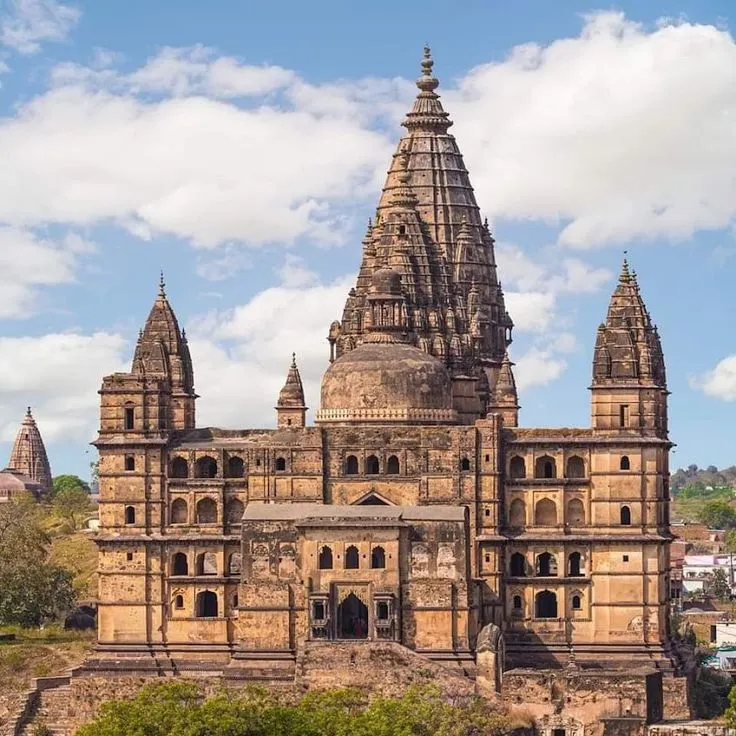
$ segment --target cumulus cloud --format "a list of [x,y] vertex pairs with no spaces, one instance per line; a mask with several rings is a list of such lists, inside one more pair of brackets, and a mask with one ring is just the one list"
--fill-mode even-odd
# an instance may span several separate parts
[[70,31],[78,21],[81,14],[78,8],[52,0],[9,0],[7,11],[0,18],[0,43],[24,54],[38,53],[43,41],[60,41],[65,39]]
[[709,396],[726,401],[736,401],[736,354],[720,360],[713,369],[698,377],[690,378],[691,387],[701,391]]
[[537,347],[532,347],[517,360],[514,371],[517,387],[519,391],[535,386],[546,385],[559,377],[567,366],[567,362],[561,358],[551,349],[541,349]]
[[31,404],[45,440],[50,443],[70,441],[87,442],[95,435],[99,405],[98,391],[102,375],[121,370],[129,370],[125,354],[129,347],[122,335],[106,332],[99,332],[89,335],[74,333],[55,333],[34,337],[0,337],[0,354],[4,357],[0,364],[0,413],[4,420],[0,428],[0,438],[6,441],[13,439],[26,406]]
[[472,165],[472,176],[481,207],[490,214],[503,217],[540,219],[564,225],[558,240],[563,245],[582,248],[648,237],[686,238],[699,229],[724,228],[736,217],[736,149],[732,124],[736,113],[736,44],[727,29],[666,19],[650,30],[617,12],[600,12],[586,16],[580,36],[556,40],[546,46],[527,44],[514,48],[503,61],[480,65],[459,81],[459,89],[444,92],[466,158]]

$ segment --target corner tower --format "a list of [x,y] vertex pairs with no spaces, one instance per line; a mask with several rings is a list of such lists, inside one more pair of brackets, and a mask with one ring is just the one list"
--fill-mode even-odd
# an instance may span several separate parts
[[417,97],[403,124],[407,131],[397,146],[373,220],[363,241],[363,255],[356,286],[349,292],[341,321],[331,324],[329,339],[333,359],[353,349],[366,339],[370,317],[368,301],[372,275],[381,268],[390,268],[400,275],[406,311],[408,342],[443,361],[452,375],[455,404],[461,423],[470,423],[484,416],[490,405],[513,326],[505,307],[503,293],[497,277],[493,238],[486,221],[482,220],[466,168],[454,137],[447,131],[453,125],[436,92],[439,83],[432,73],[433,63],[429,48],[425,48]]
[[299,371],[296,362],[296,355],[292,352],[292,360],[285,383],[279,394],[276,408],[277,416],[277,424],[278,428],[293,427],[304,427],[306,423],[306,407],[303,387]]
[[39,430],[31,412],[31,406],[28,409],[15,439],[7,468],[20,472],[39,485],[42,496],[50,497],[52,490],[52,476],[46,450]]
[[602,433],[636,433],[667,440],[668,434],[666,372],[659,334],[644,304],[635,273],[630,271],[628,261],[624,259],[618,283],[610,301],[605,322],[599,325],[594,353],[592,390],[592,427]]

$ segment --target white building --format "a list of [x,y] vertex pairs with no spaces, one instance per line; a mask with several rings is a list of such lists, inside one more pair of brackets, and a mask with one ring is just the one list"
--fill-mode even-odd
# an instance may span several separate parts
[[725,572],[732,591],[734,590],[734,568],[736,568],[736,555],[718,554],[714,555],[685,555],[683,563],[682,588],[685,593],[702,593],[708,581],[717,569],[721,569]]

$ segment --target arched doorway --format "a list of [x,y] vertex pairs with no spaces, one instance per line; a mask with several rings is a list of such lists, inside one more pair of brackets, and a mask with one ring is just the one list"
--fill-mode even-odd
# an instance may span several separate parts
[[337,611],[337,617],[338,637],[345,639],[366,639],[368,636],[368,610],[365,604],[354,594],[350,593],[339,605]]

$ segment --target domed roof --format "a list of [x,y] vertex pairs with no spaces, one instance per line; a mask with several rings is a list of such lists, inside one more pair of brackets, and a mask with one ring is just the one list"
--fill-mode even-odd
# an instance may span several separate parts
[[41,485],[20,471],[13,468],[6,468],[0,472],[0,501],[4,501],[25,492],[29,492],[38,498],[42,493],[42,489]]
[[324,375],[321,388],[321,407],[316,416],[317,423],[420,423],[424,424],[457,423],[457,418],[452,399],[452,382],[448,370],[440,360],[409,344],[397,342],[364,342],[333,362]]
[[377,269],[371,278],[371,293],[376,294],[381,294],[398,295],[402,293],[401,286],[401,275],[394,269],[387,267]]

